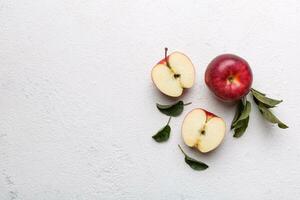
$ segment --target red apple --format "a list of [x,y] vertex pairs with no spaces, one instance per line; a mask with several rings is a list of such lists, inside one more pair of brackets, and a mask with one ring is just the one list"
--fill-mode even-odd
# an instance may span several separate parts
[[205,81],[210,90],[219,98],[224,101],[233,101],[238,100],[247,95],[251,88],[253,78],[251,69],[248,63],[242,58],[238,56],[230,54],[224,54],[219,56],[218,56],[211,61],[206,70],[205,75]]
[[167,56],[167,47],[165,50],[165,58],[160,61],[159,63],[154,66],[151,73],[152,79],[156,87],[164,94],[171,97],[178,97],[183,94],[183,89],[190,88],[194,85],[195,79],[195,72],[194,67],[190,59],[184,54],[180,52],[174,52]]
[[182,136],[185,144],[189,146],[189,147],[193,147],[197,148],[200,152],[205,153],[213,150],[218,147],[221,143],[225,135],[226,127],[225,123],[223,119],[201,108],[197,108],[188,113],[185,118],[182,125]]

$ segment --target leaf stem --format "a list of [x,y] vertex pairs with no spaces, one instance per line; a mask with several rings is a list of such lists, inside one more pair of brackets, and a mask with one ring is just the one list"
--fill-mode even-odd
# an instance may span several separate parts
[[241,100],[243,105],[245,106],[246,105],[247,97],[245,95],[244,98],[243,96]]
[[168,126],[170,122],[172,117],[170,116],[168,120],[167,124]]
[[168,68],[171,68],[168,61],[168,56],[167,55],[168,49],[169,48],[165,47],[165,58],[166,64]]
[[188,155],[183,151],[182,147],[178,144],[178,146],[182,153],[186,156]]
[[186,106],[192,104],[192,102],[189,102],[185,104],[183,105]]

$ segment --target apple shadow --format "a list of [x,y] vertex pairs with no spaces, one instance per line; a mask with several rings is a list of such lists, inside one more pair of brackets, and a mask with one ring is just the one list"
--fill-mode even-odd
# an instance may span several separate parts
[[[260,131],[264,133],[263,136],[268,138],[272,137],[270,138],[274,137],[274,136],[273,132],[277,132],[275,131],[279,129],[282,131],[285,129],[280,129],[277,124],[273,124],[267,121],[262,115],[259,111],[258,108],[253,108],[256,109],[251,112],[253,112],[252,115],[257,115],[258,120],[255,122],[259,124],[255,125],[263,130]],[[252,107],[256,107],[258,106],[254,106]]]
[[189,147],[190,151],[195,152],[193,153],[201,156],[201,157],[206,159],[207,158],[211,159],[213,157],[217,156],[219,153],[220,151],[221,153],[223,144],[221,142],[220,146],[219,146],[215,149],[209,152],[205,153],[200,152],[194,147]]
[[238,101],[225,101],[221,100],[221,99],[211,92],[209,90],[209,94],[211,98],[213,101],[219,103],[217,104],[221,104],[227,107],[235,107]]
[[177,101],[186,97],[190,92],[192,88],[188,88],[184,89],[182,94],[178,97],[172,97],[165,94],[160,91],[159,90],[153,83],[152,88],[152,90],[151,90],[153,94],[153,96],[159,96],[159,98],[164,99],[170,101]]

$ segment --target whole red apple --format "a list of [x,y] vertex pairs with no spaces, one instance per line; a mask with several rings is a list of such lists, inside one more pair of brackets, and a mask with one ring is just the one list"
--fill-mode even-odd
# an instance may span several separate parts
[[210,90],[219,98],[224,101],[233,101],[238,100],[247,95],[251,88],[253,78],[251,69],[248,63],[242,58],[238,56],[230,54],[224,54],[219,56],[218,56],[211,61],[206,70],[205,75],[205,81]]

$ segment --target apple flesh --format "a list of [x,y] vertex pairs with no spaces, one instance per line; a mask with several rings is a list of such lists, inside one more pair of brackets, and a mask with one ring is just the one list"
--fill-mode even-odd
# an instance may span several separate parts
[[165,54],[165,58],[158,63],[158,64],[154,66],[151,73],[152,79],[157,88],[163,93],[168,96],[175,97],[179,97],[183,92],[184,88],[190,88],[194,85],[195,79],[195,72],[194,67],[191,61],[187,56],[182,53],[178,52],[174,52],[168,56]]
[[253,78],[251,69],[248,63],[242,58],[235,55],[229,54],[224,54],[219,56],[218,56],[211,61],[206,70],[205,75],[205,81],[210,90],[219,98],[224,101],[235,101],[240,99],[249,93],[252,84]]
[[203,109],[197,108],[188,113],[185,118],[183,122],[182,129],[182,136],[185,144],[190,147],[196,147],[200,152],[205,153],[213,150],[218,147],[221,143],[225,135],[226,127],[225,123],[223,119]]

